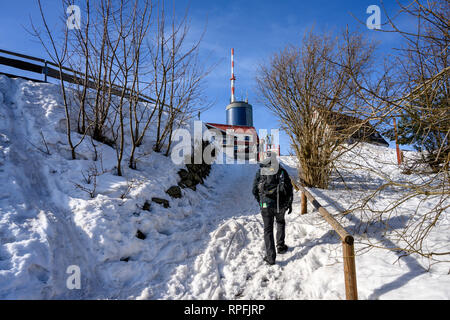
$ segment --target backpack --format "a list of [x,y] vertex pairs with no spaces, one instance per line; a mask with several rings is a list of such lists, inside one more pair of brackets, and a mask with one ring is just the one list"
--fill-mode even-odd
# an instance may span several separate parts
[[259,183],[258,188],[259,194],[261,199],[265,197],[273,200],[277,200],[277,194],[283,195],[286,193],[286,189],[284,181],[284,170],[280,169],[276,174],[269,175],[265,175],[261,174]]

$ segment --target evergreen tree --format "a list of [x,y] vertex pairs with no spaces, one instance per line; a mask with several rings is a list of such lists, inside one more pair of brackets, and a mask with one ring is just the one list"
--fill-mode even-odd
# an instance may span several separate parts
[[[423,160],[431,166],[435,170],[439,170],[445,165],[448,169],[448,165],[450,150],[450,110],[448,97],[441,89],[440,93],[433,97],[425,93],[415,100],[410,102],[404,109],[398,120],[397,133],[399,145],[411,145],[418,151],[423,153]],[[394,128],[391,128],[384,133],[392,140],[396,138]]]

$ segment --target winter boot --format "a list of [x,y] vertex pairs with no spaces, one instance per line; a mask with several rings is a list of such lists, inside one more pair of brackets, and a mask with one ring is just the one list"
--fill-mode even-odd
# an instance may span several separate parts
[[279,254],[283,254],[287,252],[288,248],[286,245],[280,245],[282,246],[277,246],[277,251]]
[[275,263],[275,262],[274,260],[269,258],[266,256],[265,255],[263,259],[267,264],[272,265],[276,264]]

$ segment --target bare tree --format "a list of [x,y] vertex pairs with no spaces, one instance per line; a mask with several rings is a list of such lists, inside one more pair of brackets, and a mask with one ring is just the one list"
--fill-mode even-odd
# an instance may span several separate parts
[[[86,132],[87,119],[86,114],[86,105],[88,96],[87,96],[90,78],[90,48],[89,37],[91,22],[91,10],[90,1],[86,0],[85,19],[86,22],[78,29],[74,29],[75,37],[74,41],[76,45],[71,45],[74,50],[74,55],[81,57],[82,61],[76,65],[70,60],[68,62],[72,69],[76,70],[84,67],[84,73],[77,88],[77,96],[79,103],[79,110],[77,122],[78,126],[78,133]],[[66,0],[64,3],[67,7],[72,4],[70,0]]]
[[158,9],[156,27],[153,39],[148,44],[150,54],[152,81],[150,91],[155,100],[156,120],[156,140],[153,148],[156,152],[161,152],[167,139],[169,143],[166,149],[166,155],[169,153],[172,133],[175,125],[193,116],[200,110],[206,107],[194,107],[194,104],[202,102],[202,81],[211,70],[203,67],[199,60],[198,51],[202,36],[197,40],[188,44],[187,39],[190,28],[187,10],[181,20],[177,23],[174,8],[168,24],[164,1],[160,1]]
[[393,28],[406,39],[406,45],[401,51],[401,55],[398,60],[400,80],[405,84],[403,88],[405,94],[414,93],[404,101],[402,106],[396,108],[394,115],[400,115],[399,127],[401,136],[405,144],[414,144],[418,151],[422,151],[422,161],[428,164],[435,172],[439,172],[442,168],[449,170],[450,142],[450,115],[449,98],[450,94],[449,79],[449,49],[450,39],[448,34],[449,26],[448,15],[450,11],[450,5],[448,1],[429,2],[425,4],[415,0],[410,7],[401,5],[401,10],[417,19],[417,34],[412,34],[401,31],[392,20],[389,20]]
[[[392,250],[400,250],[406,254],[414,253],[440,261],[448,259],[449,250],[428,246],[427,240],[435,227],[445,220],[450,206],[449,145],[450,129],[450,108],[449,103],[450,93],[448,76],[450,68],[448,64],[449,22],[450,2],[446,0],[442,1],[427,1],[411,0],[406,3],[398,2],[399,13],[394,20],[385,9],[387,24],[380,32],[395,33],[403,38],[402,47],[397,49],[398,54],[393,57],[392,73],[384,84],[386,88],[384,96],[353,77],[354,83],[368,97],[385,105],[382,118],[388,126],[392,126],[392,118],[400,118],[400,143],[415,145],[418,152],[406,159],[403,165],[404,173],[413,174],[410,178],[404,177],[400,180],[395,179],[379,169],[361,165],[361,169],[377,177],[382,183],[354,202],[352,212],[357,212],[366,217],[365,222],[370,225],[373,221],[380,221],[384,223],[390,239],[399,245]],[[390,225],[389,220],[407,209],[409,214],[402,228],[398,229]],[[401,29],[396,20],[402,17],[415,20],[414,31]],[[387,193],[395,195],[389,203],[383,206],[376,201]],[[372,247],[383,246],[369,240],[368,245]],[[414,200],[415,208],[410,207],[410,200]],[[393,136],[393,129],[387,131]]]
[[[69,44],[69,38],[68,29],[64,28],[62,41],[58,41],[48,24],[44,12],[42,5],[40,0],[37,1],[44,30],[41,33],[31,20],[32,33],[40,42],[51,59],[58,67],[60,82],[61,93],[65,110],[66,132],[67,139],[71,152],[72,159],[76,159],[76,149],[83,141],[87,133],[86,128],[80,132],[82,136],[77,143],[74,143],[72,139],[71,112],[72,107],[71,100],[67,92],[66,84],[63,75],[64,64],[70,59]],[[67,17],[65,14],[63,21],[67,21]]]
[[[153,117],[155,110],[150,104],[146,104],[142,107],[139,103],[139,98],[143,89],[140,83],[141,76],[142,76],[146,73],[142,71],[142,60],[147,61],[148,55],[143,44],[149,30],[151,21],[151,14],[152,8],[150,2],[148,1],[143,5],[143,9],[136,16],[132,24],[132,40],[130,45],[132,49],[131,54],[133,58],[132,77],[133,78],[129,96],[129,129],[131,140],[131,151],[129,161],[129,167],[132,169],[136,169],[136,165],[135,156],[136,148],[140,146],[150,123]],[[143,128],[139,128],[143,122]]]
[[[121,163],[123,159],[126,136],[126,126],[125,119],[128,115],[129,123],[129,132],[131,139],[132,149],[129,164],[129,168],[135,168],[134,154],[139,136],[139,120],[137,116],[137,111],[141,93],[139,80],[141,75],[141,67],[142,63],[141,58],[143,43],[147,33],[151,19],[151,6],[150,1],[140,1],[136,0],[133,2],[121,0],[117,8],[111,16],[113,28],[107,34],[117,34],[116,40],[112,41],[108,39],[107,44],[113,53],[112,58],[115,65],[118,71],[118,80],[120,91],[118,101],[111,101],[113,104],[119,119],[118,126],[118,134],[116,134],[117,171],[118,175],[122,175],[122,167]],[[128,104],[127,111],[125,109]]]
[[334,161],[343,153],[342,144],[363,125],[363,121],[348,124],[340,129],[333,127],[333,117],[340,113],[355,113],[358,109],[362,108],[358,94],[358,89],[354,86],[352,78],[348,70],[353,68],[353,75],[359,79],[370,65],[374,46],[363,39],[361,35],[345,33],[341,39],[333,38],[331,34],[318,35],[311,30],[305,34],[300,47],[289,46],[279,53],[274,55],[266,65],[261,65],[257,78],[258,89],[265,105],[280,121],[282,127],[290,138],[292,147],[299,161],[299,175],[307,186],[327,188]]
[[[40,1],[38,1],[48,40],[42,38],[35,27],[35,33],[60,69],[61,75],[63,70],[72,70],[74,86],[69,86],[61,76],[61,88],[66,108],[67,134],[73,157],[75,159],[75,149],[83,140],[74,145],[72,142],[71,123],[77,121],[78,131],[84,137],[87,133],[96,140],[107,144],[115,148],[117,157],[117,175],[123,175],[122,162],[125,156],[125,149],[131,145],[130,157],[127,166],[136,170],[136,149],[143,144],[148,129],[155,125],[156,137],[153,149],[160,152],[166,147],[166,155],[169,154],[172,131],[199,110],[203,110],[206,106],[201,106],[203,95],[201,84],[208,72],[199,61],[198,51],[202,36],[198,40],[188,43],[187,38],[190,34],[187,10],[179,22],[177,22],[174,2],[172,15],[167,15],[164,6],[164,0],[158,3],[157,18],[153,19],[154,4],[149,0],[122,0],[118,1],[106,0],[95,1],[85,0],[81,5],[83,21],[79,29],[70,30],[64,29],[64,41],[59,53],[53,34],[45,19]],[[64,9],[73,4],[73,0],[61,0]],[[68,98],[68,90],[75,93]],[[67,21],[67,16],[63,15],[63,21]],[[75,104],[69,105],[73,99]]]

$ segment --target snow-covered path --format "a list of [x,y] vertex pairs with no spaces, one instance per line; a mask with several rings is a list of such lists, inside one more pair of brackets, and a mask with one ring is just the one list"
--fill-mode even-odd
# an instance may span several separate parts
[[[179,265],[171,276],[167,286],[167,291],[157,298],[168,299],[305,299],[323,297],[323,289],[327,287],[325,279],[320,287],[313,288],[320,277],[311,277],[312,272],[327,264],[324,248],[310,251],[314,246],[325,243],[338,243],[332,233],[326,233],[322,238],[316,239],[317,228],[305,225],[305,217],[300,217],[296,211],[287,217],[286,242],[290,248],[286,254],[277,256],[277,265],[268,267],[262,259],[265,253],[263,239],[263,225],[258,206],[251,193],[251,188],[257,165],[217,165],[215,170],[220,170],[221,174],[213,175],[217,181],[207,180],[207,184],[215,184],[213,196],[199,204],[197,210],[203,213],[202,221],[209,221],[211,225],[208,229],[207,243],[201,243],[199,255],[191,259],[188,263]],[[335,298],[342,295],[330,290],[326,296]],[[293,204],[297,207],[299,199],[296,195]],[[150,298],[144,294],[144,298]]]
[[[175,270],[171,275],[166,288],[153,298],[171,299],[178,298],[199,298],[210,299],[220,297],[219,291],[221,275],[224,264],[235,256],[235,251],[242,247],[247,227],[242,225],[242,221],[236,218],[241,216],[254,219],[254,215],[258,213],[258,206],[251,194],[251,187],[257,166],[249,164],[244,165],[228,164],[214,166],[211,176],[206,180],[205,185],[200,185],[193,197],[200,197],[197,199],[193,198],[192,215],[183,221],[188,237],[198,240],[184,245],[194,254],[183,263],[177,266]],[[149,297],[147,288],[143,297]]]

